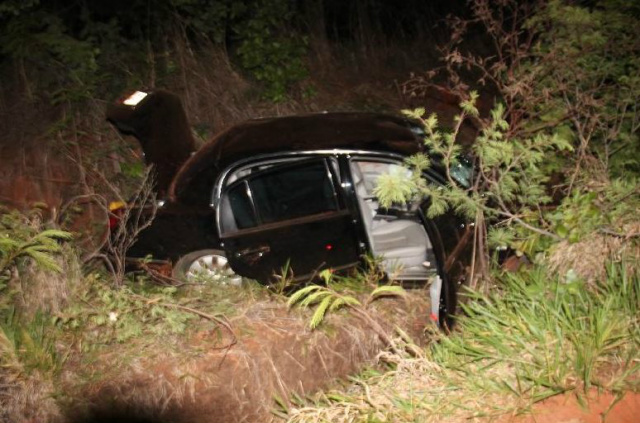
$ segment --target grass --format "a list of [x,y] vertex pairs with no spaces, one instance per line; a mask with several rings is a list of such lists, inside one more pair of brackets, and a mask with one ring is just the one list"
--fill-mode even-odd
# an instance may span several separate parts
[[[341,390],[320,394],[309,403],[300,399],[283,407],[291,422],[444,422],[523,411],[537,401],[566,391],[581,396],[593,387],[617,393],[640,388],[640,273],[636,262],[608,265],[607,277],[596,283],[550,275],[542,266],[522,273],[496,276],[495,289],[489,294],[470,293],[456,332],[448,337],[439,336],[426,350],[411,344],[405,333],[387,342],[392,351],[379,356],[388,371],[364,373],[351,379],[352,384]],[[58,297],[48,295],[42,287],[54,274],[38,269],[33,260],[26,260],[2,275],[7,281],[3,294],[35,303],[38,307],[2,308],[0,327],[0,409],[8,410],[0,420],[28,419],[27,413],[41,409],[41,415],[56,415],[60,403],[110,381],[117,388],[124,369],[137,369],[163,358],[177,366],[182,362],[186,376],[191,374],[189,361],[233,345],[242,330],[255,331],[263,338],[261,331],[273,330],[275,338],[303,326],[294,320],[307,318],[310,313],[291,316],[286,314],[284,293],[286,284],[272,292],[256,283],[224,287],[207,281],[178,288],[153,284],[148,277],[138,277],[115,289],[107,273],[64,272],[69,279]],[[377,274],[364,272],[353,277],[338,278],[329,273],[324,274],[327,287],[309,285],[296,300],[308,306],[317,305],[315,325],[321,323],[334,304],[347,304],[346,296],[370,290]],[[364,302],[351,308],[367,325],[363,332],[385,332],[370,319]],[[141,389],[138,396],[155,404],[168,393],[161,383],[150,397]],[[67,384],[77,391],[62,393],[56,390],[63,373],[75,380]],[[172,387],[181,396],[196,385],[186,382]],[[65,253],[60,269],[74,269],[71,255]],[[392,295],[398,287],[383,286],[377,292]],[[249,363],[248,351],[241,351],[238,360]],[[48,398],[48,406],[36,408],[31,405]],[[293,385],[279,385],[283,395]],[[32,269],[42,277],[27,277]],[[242,329],[248,319],[255,324]],[[227,318],[231,319],[235,329],[229,328]],[[290,380],[300,381],[297,373]]]
[[[72,393],[65,392],[58,381],[71,371],[78,384],[121,371],[121,366],[134,362],[145,351],[149,356],[161,352],[184,356],[184,342],[199,332],[211,333],[209,347],[230,345],[236,336],[227,320],[241,313],[249,304],[269,298],[271,294],[256,282],[248,281],[243,287],[223,286],[209,282],[189,284],[179,288],[154,284],[148,275],[130,277],[122,287],[114,287],[111,283],[111,275],[104,271],[95,271],[85,275],[68,271],[63,276],[41,267],[39,262],[27,260],[16,264],[15,271],[8,276],[19,273],[19,277],[11,278],[0,292],[6,302],[0,302],[0,422],[26,420],[34,416],[44,421],[60,412],[59,405],[65,403]],[[78,259],[73,251],[67,249],[61,257],[51,257],[66,270],[73,268]],[[65,277],[64,292],[57,290],[57,296],[50,296],[46,284]],[[47,403],[47,407],[34,408],[33,403]]]
[[640,388],[640,273],[636,262],[632,272],[629,266],[614,264],[608,265],[607,278],[593,287],[580,280],[568,282],[561,278],[552,276],[541,266],[519,274],[505,274],[497,277],[495,290],[489,295],[470,293],[456,332],[449,336],[441,336],[418,357],[401,354],[383,354],[380,360],[388,366],[388,372],[361,378],[342,391],[319,394],[311,404],[289,409],[289,422],[447,422],[526,411],[533,403],[554,395],[568,392],[583,397],[592,386],[616,393]]

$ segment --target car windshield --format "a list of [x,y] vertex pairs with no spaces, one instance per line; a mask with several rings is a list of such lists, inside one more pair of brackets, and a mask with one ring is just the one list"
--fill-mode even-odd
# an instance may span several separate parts
[[471,186],[473,174],[473,167],[471,161],[465,158],[463,158],[451,166],[450,171],[451,177],[458,183],[465,188],[469,188]]

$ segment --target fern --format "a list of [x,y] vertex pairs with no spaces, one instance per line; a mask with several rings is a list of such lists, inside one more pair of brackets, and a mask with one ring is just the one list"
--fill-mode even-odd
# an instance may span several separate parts
[[317,285],[310,285],[295,292],[291,295],[287,303],[288,306],[290,307],[294,305],[299,301],[310,293],[314,291],[323,288]]
[[386,296],[405,296],[406,292],[403,287],[396,285],[385,285],[377,288],[371,292],[370,296],[370,300],[372,301],[378,298]]
[[55,258],[61,251],[60,241],[72,240],[72,235],[67,232],[55,229],[46,229],[42,230],[39,215],[33,211],[29,216],[15,211],[1,214],[0,221],[0,284],[3,277],[6,281],[6,271],[17,266],[25,260],[31,260],[36,266],[49,271],[59,272],[63,271]]
[[[327,310],[331,305],[336,303],[339,299],[329,295],[325,296],[316,309],[310,321],[309,325],[311,329],[315,329],[323,320],[325,316]],[[332,307],[332,310],[336,310],[336,307]]]

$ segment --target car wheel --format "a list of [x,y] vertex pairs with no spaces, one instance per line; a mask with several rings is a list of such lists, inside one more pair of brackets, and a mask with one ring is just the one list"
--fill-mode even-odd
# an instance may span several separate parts
[[212,283],[222,285],[229,285],[240,286],[242,283],[242,278],[233,271],[229,265],[228,260],[223,251],[217,250],[200,250],[188,254],[180,258],[173,267],[173,277],[180,280],[184,280],[191,283]]

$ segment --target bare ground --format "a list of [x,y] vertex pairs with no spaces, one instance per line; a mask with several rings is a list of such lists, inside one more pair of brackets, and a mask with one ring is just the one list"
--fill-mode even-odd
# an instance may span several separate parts
[[599,394],[593,389],[581,405],[576,396],[572,394],[558,395],[536,404],[532,408],[529,414],[514,416],[506,415],[496,418],[488,419],[484,421],[495,423],[637,423],[640,419],[640,393],[627,392],[618,396],[608,392]]

